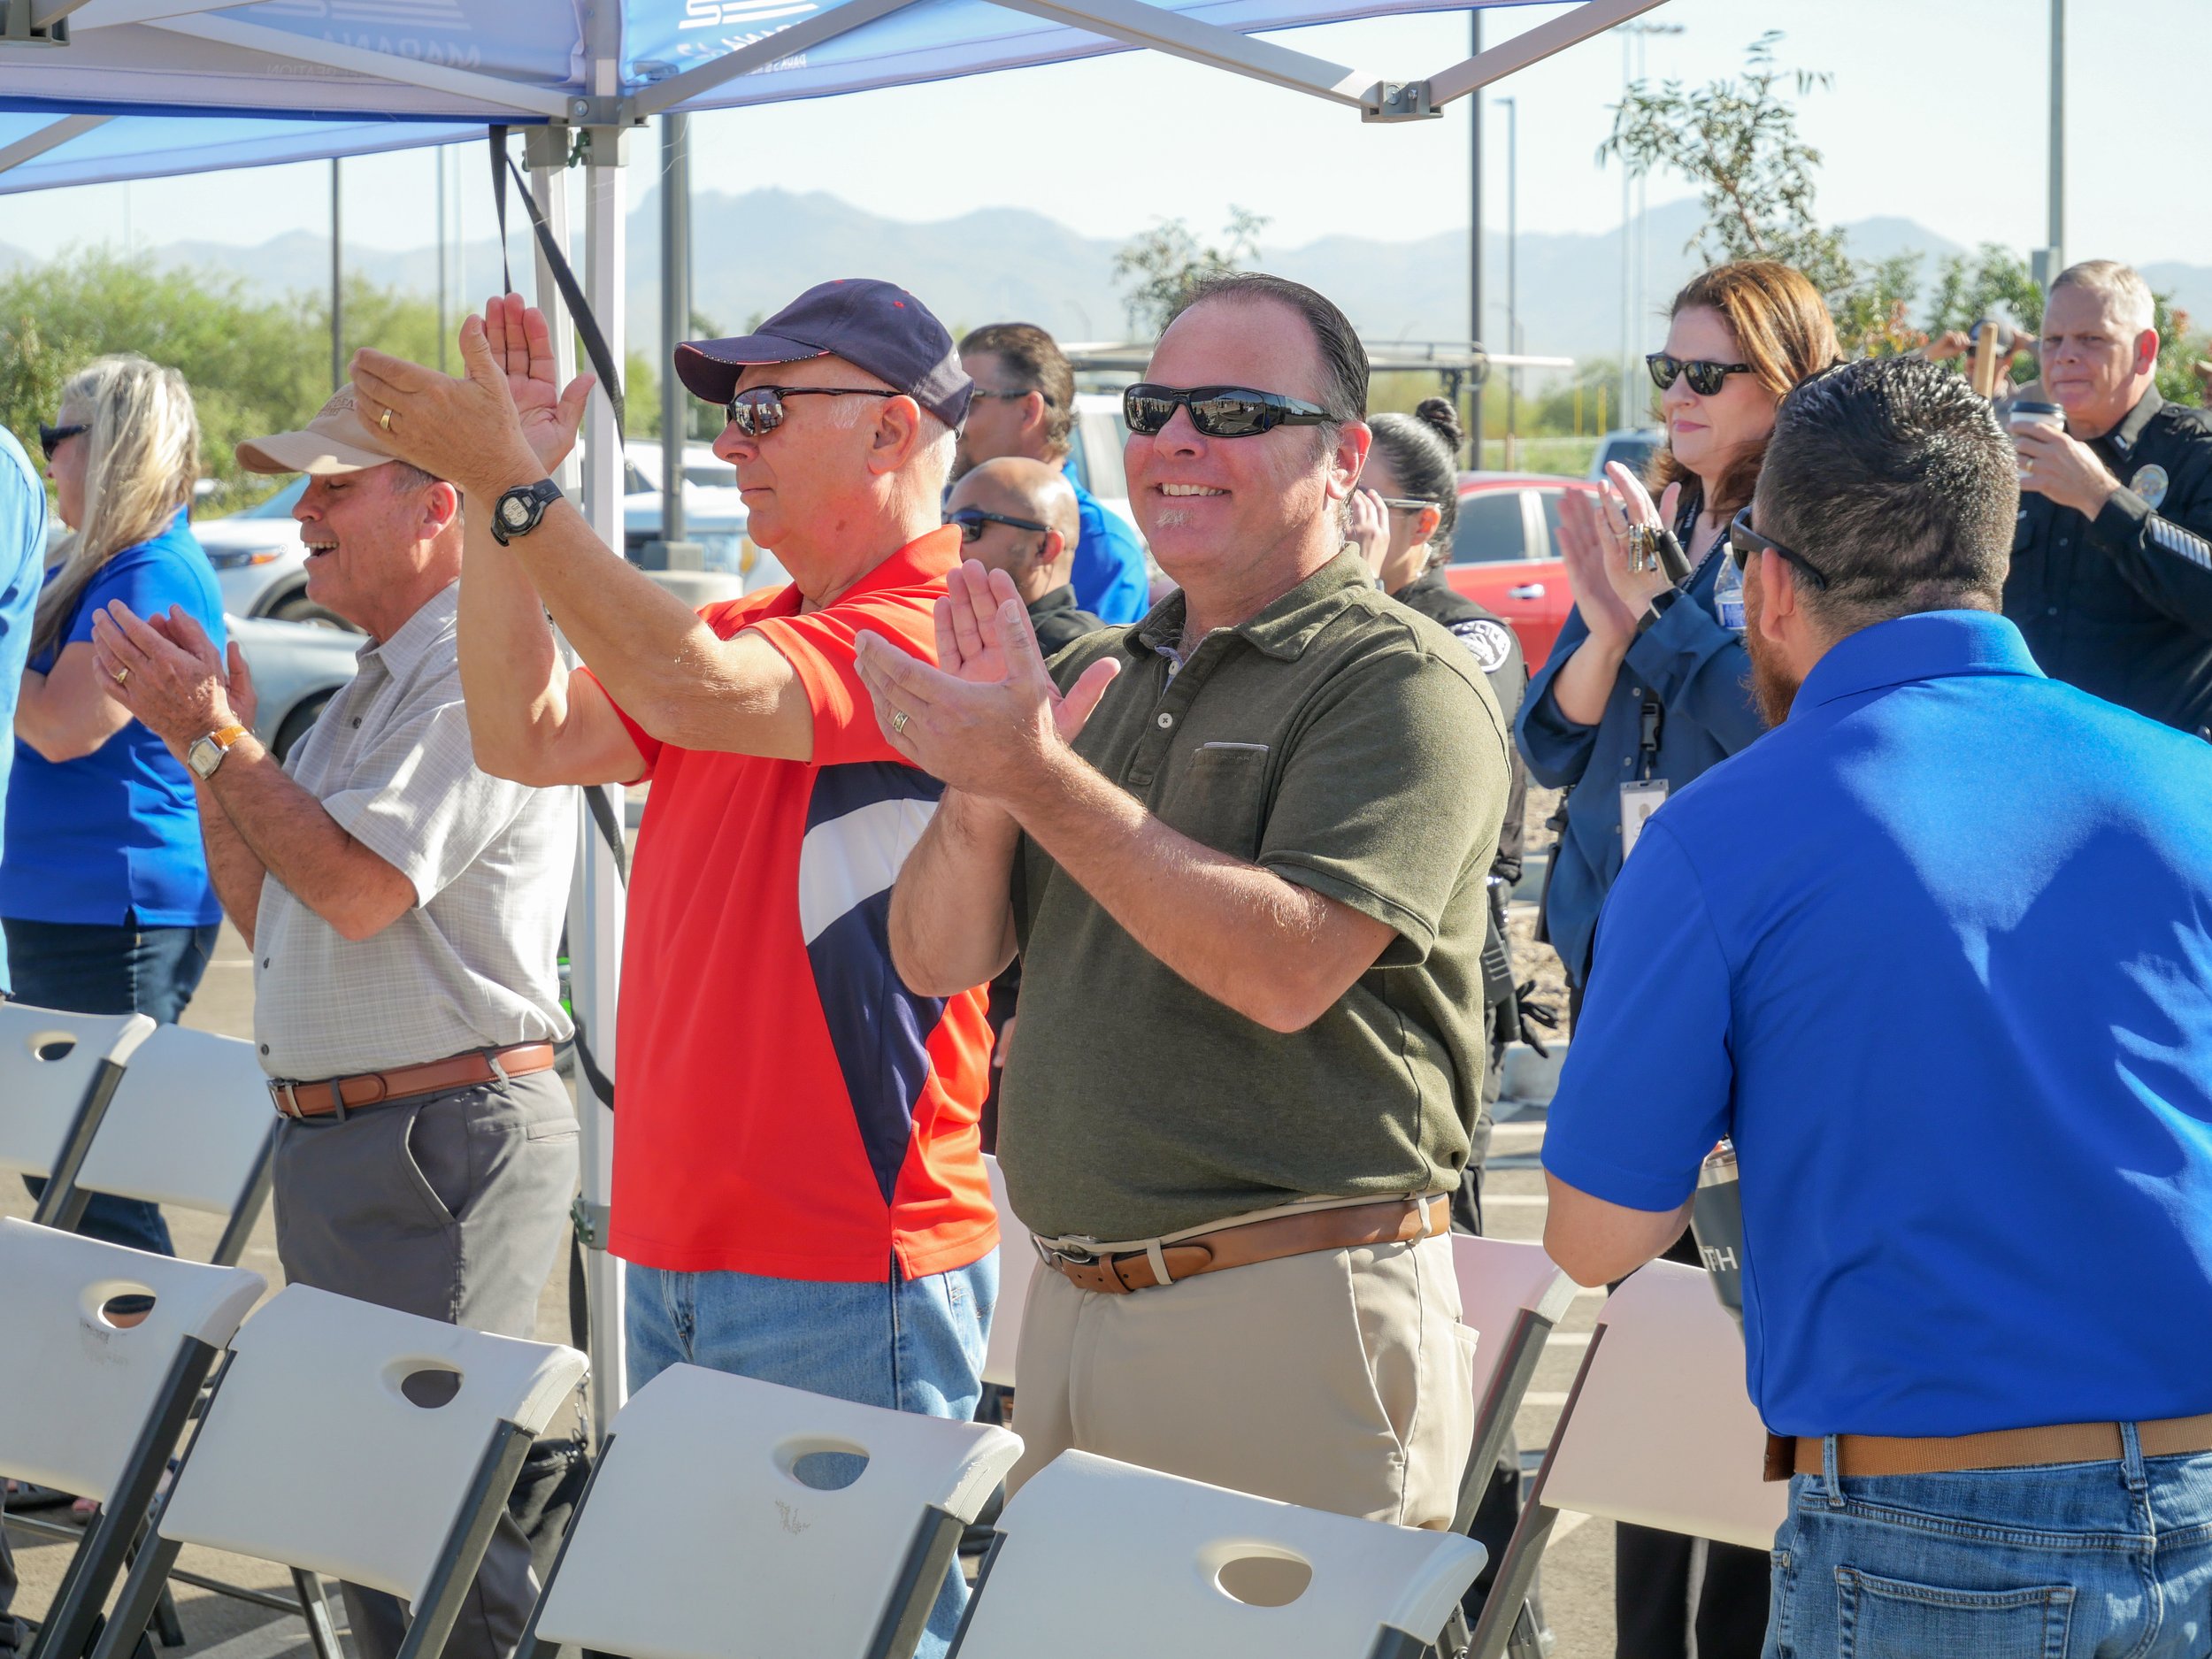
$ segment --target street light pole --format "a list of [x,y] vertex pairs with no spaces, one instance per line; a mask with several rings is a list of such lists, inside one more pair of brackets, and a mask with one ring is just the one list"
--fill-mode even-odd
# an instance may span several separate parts
[[[1479,342],[1484,334],[1483,311],[1483,101],[1479,89],[1467,99],[1471,107],[1470,165],[1471,180],[1470,317],[1468,336],[1471,342]],[[1484,420],[1484,380],[1471,375],[1471,465],[1478,472],[1482,467]],[[1471,55],[1479,57],[1482,50],[1482,13],[1479,8],[1471,12]]]
[[345,359],[343,350],[343,312],[342,291],[342,229],[340,158],[333,156],[330,165],[330,380],[334,394],[345,381]]
[[2064,227],[2064,0],[2050,0],[2048,179],[2048,243],[2046,262],[2048,268],[2039,280],[2047,286],[2063,266]]
[[[1517,355],[1521,349],[1517,313],[1517,96],[1505,96],[1498,100],[1506,109],[1509,119],[1508,157],[1508,255],[1507,286],[1508,320],[1507,334],[1509,352]],[[1519,371],[1515,367],[1509,369],[1507,396],[1506,465],[1509,471],[1517,465],[1517,402]]]

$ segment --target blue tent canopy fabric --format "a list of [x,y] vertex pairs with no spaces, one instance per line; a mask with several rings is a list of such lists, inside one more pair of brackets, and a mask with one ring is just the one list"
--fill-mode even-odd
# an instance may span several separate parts
[[[262,0],[216,9],[203,0],[0,0],[0,17],[26,7],[35,27],[61,12],[65,44],[18,44],[0,27],[0,194],[451,143],[495,123],[597,122],[658,111],[654,88],[686,76],[676,110],[698,111],[830,96],[1073,59],[1162,42],[1180,20],[1241,37],[1383,15],[1468,8],[1467,0],[620,0],[610,31],[586,0]],[[1578,38],[1662,0],[1594,0]],[[750,71],[715,81],[710,67],[737,53],[761,60]],[[795,52],[762,45],[788,33],[805,42]],[[1134,19],[1117,34],[1075,21]],[[1507,9],[1538,0],[1476,0]]]

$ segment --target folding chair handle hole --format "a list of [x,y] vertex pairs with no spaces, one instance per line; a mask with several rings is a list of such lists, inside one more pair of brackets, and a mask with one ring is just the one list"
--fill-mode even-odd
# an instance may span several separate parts
[[848,1489],[859,1479],[870,1463],[870,1452],[856,1441],[840,1437],[815,1435],[788,1437],[775,1447],[771,1456],[779,1471],[795,1483],[811,1491],[832,1492]]
[[434,1409],[448,1405],[459,1393],[464,1376],[460,1370],[447,1363],[418,1357],[394,1360],[385,1368],[384,1382],[407,1402],[420,1409]]
[[87,1324],[103,1332],[127,1330],[141,1323],[154,1306],[157,1300],[150,1287],[134,1280],[106,1278],[86,1286],[80,1301],[81,1316]]
[[1268,1609],[1286,1607],[1298,1601],[1310,1586],[1314,1573],[1310,1561],[1282,1547],[1239,1540],[1211,1545],[1200,1555],[1201,1571],[1215,1589],[1232,1600],[1249,1607]]
[[55,1063],[65,1058],[77,1048],[78,1041],[73,1034],[65,1032],[39,1033],[30,1039],[30,1050],[34,1058],[41,1063]]

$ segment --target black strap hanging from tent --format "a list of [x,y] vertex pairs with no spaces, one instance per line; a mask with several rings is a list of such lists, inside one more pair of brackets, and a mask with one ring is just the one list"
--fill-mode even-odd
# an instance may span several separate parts
[[508,260],[506,208],[506,178],[511,172],[532,223],[536,240],[599,381],[613,409],[618,437],[626,429],[625,395],[620,375],[604,335],[541,209],[507,148],[508,127],[501,125],[489,127],[494,197],[505,291],[513,292],[511,272]]

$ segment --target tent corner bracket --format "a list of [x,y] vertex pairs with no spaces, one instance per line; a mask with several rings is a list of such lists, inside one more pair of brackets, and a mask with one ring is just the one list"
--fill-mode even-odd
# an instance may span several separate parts
[[1432,100],[1430,82],[1423,80],[1404,82],[1379,81],[1362,102],[1362,120],[1370,123],[1387,123],[1441,118],[1441,111]]
[[[35,0],[0,0],[0,46],[60,47],[69,45],[70,36],[67,15],[52,16],[45,22],[39,21]],[[50,4],[44,9],[50,13],[55,8]]]

